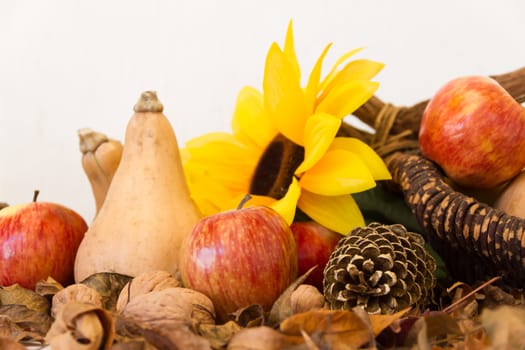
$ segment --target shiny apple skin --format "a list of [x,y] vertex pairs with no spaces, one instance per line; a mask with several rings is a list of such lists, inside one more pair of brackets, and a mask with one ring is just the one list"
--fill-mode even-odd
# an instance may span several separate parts
[[291,224],[290,226],[295,238],[298,252],[298,274],[302,275],[314,266],[318,266],[310,273],[304,283],[310,284],[316,287],[321,291],[323,290],[323,280],[324,276],[323,272],[326,265],[332,252],[343,235],[329,229],[314,221],[299,221]]
[[73,283],[73,269],[76,252],[81,241],[87,229],[87,225],[84,219],[76,212],[59,204],[44,202],[33,202],[4,208],[0,212],[0,286],[7,286],[16,283],[26,288],[33,289],[38,281],[49,277],[53,278],[63,285],[67,285]]
[[504,89],[492,78],[481,76],[468,76],[452,80],[441,87],[428,103],[422,116],[419,134],[419,142],[423,155],[436,162],[450,179],[463,186],[473,188],[493,188],[518,174],[525,165],[525,109]]
[[214,303],[219,319],[225,320],[227,314],[249,305],[260,304],[265,310],[269,310],[277,298],[297,277],[297,253],[295,241],[291,229],[284,219],[272,209],[262,206],[257,206],[222,212],[202,219],[196,224],[191,233],[184,242],[181,250],[180,271],[184,285],[207,295]]

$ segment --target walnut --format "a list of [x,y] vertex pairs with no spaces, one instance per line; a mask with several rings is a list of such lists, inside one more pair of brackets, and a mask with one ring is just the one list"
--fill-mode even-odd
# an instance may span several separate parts
[[102,297],[99,292],[94,289],[83,284],[72,284],[59,291],[54,295],[52,299],[51,316],[55,319],[62,307],[69,302],[74,301],[91,305],[101,308],[103,308],[103,302]]
[[203,324],[215,324],[215,317],[216,319],[215,309],[212,301],[204,294],[189,288],[175,288],[178,290],[179,298],[192,305],[192,318],[194,323]]
[[174,287],[180,287],[181,284],[177,278],[167,271],[159,270],[155,271],[146,272],[135,277],[124,286],[121,291],[117,300],[116,311],[120,313],[131,299],[139,295],[154,291],[158,291],[164,289]]
[[323,295],[315,286],[306,284],[300,284],[294,291],[291,296],[290,300],[293,314],[304,312],[317,308],[323,308],[325,300]]
[[[121,313],[117,315],[117,325],[118,333],[127,337],[143,337],[151,344],[162,349],[211,349],[210,341],[197,333],[198,321],[199,311],[207,309],[211,303],[209,300],[205,301],[199,293],[180,287],[174,287],[151,292],[136,296],[127,303]],[[212,308],[208,313],[214,313]]]
[[178,288],[169,288],[151,292],[136,296],[127,303],[120,314],[120,321],[122,324],[120,328],[124,328],[129,334],[140,335],[142,329],[163,330],[170,330],[182,327],[191,327],[192,323],[192,315],[193,309],[192,304],[185,300],[181,300]]
[[131,334],[140,334],[140,329],[146,328],[154,330],[158,330],[163,329],[168,330],[183,327],[195,328],[197,324],[208,323],[214,323],[215,312],[212,303],[209,298],[198,292],[190,289],[179,287],[168,288],[139,295],[131,299],[121,312],[120,317],[124,329]]

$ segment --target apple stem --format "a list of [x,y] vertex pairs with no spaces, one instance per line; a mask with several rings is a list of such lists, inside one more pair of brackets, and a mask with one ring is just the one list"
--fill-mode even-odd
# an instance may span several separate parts
[[237,210],[242,208],[252,197],[250,194],[246,194],[242,199],[238,205],[237,208]]
[[33,200],[31,201],[36,202],[39,194],[39,190],[35,190],[33,196]]

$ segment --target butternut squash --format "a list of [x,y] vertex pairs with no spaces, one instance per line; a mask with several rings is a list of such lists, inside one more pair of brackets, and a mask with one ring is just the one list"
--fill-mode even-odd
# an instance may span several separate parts
[[141,96],[134,108],[134,113],[127,124],[122,156],[119,166],[112,180],[101,208],[88,229],[79,247],[75,262],[75,279],[78,283],[96,272],[114,272],[134,277],[147,271],[160,270],[176,273],[181,243],[201,217],[200,213],[190,197],[188,187],[184,175],[176,136],[170,122],[163,113],[163,107],[154,91],[146,91]]
[[525,218],[525,169],[513,179],[512,179],[502,193],[495,202],[494,205],[495,208],[503,210],[506,214],[522,218]]
[[107,191],[118,166],[122,155],[123,147],[121,142],[117,140],[108,138],[105,134],[93,130],[89,128],[82,128],[77,131],[79,139],[79,147],[82,154],[82,167],[90,183],[95,202],[95,215],[99,211],[105,198]]

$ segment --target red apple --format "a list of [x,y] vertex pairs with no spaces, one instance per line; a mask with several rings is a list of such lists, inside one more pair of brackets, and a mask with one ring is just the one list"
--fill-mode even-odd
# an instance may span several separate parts
[[310,284],[316,287],[321,291],[323,290],[323,280],[324,276],[323,272],[331,254],[339,241],[344,236],[323,226],[314,221],[299,221],[291,224],[290,226],[295,238],[298,252],[298,274],[302,275],[314,266],[318,266],[310,273],[304,283]]
[[225,320],[226,315],[239,309],[254,304],[260,304],[265,310],[269,310],[277,298],[297,278],[297,253],[295,241],[291,229],[284,219],[273,209],[262,206],[256,206],[222,212],[202,219],[197,223],[181,248],[180,272],[184,285],[205,294],[213,301],[219,319]]
[[33,289],[38,281],[50,277],[65,285],[73,283],[73,266],[77,249],[87,229],[87,225],[83,218],[76,212],[59,204],[47,202],[36,202],[36,195],[34,202],[10,206],[0,210],[0,286],[7,286],[17,283],[23,287]]
[[422,116],[419,134],[419,142],[423,155],[436,162],[450,179],[463,186],[474,188],[493,188],[517,175],[525,165],[525,109],[504,88],[491,78],[482,76],[468,76],[455,79],[442,86],[429,102]]

